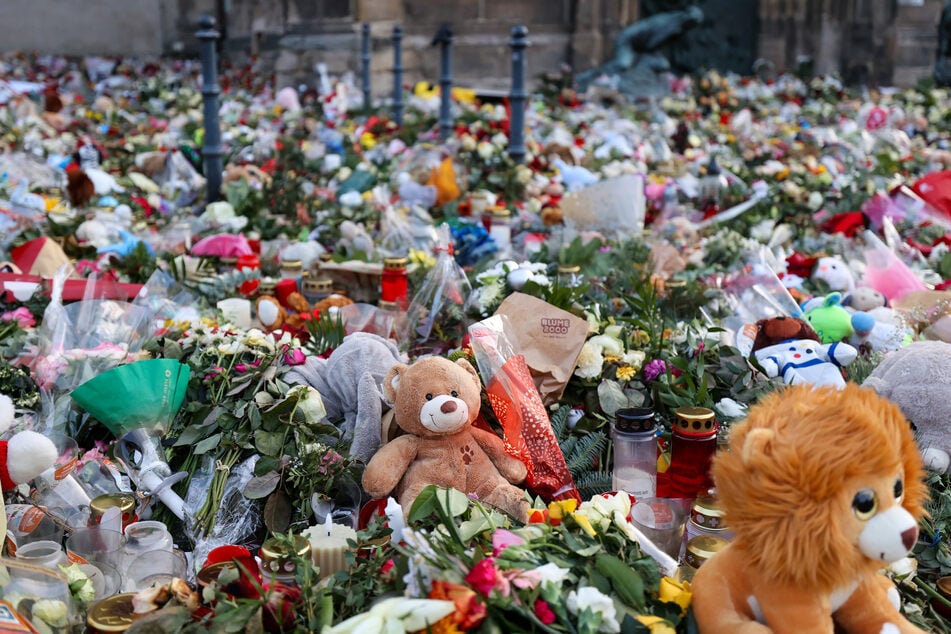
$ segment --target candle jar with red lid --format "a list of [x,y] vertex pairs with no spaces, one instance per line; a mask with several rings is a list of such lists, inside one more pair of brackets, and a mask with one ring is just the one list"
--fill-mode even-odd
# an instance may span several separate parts
[[713,485],[710,470],[712,460],[716,452],[718,427],[713,410],[701,407],[682,407],[675,410],[675,420],[672,425],[671,460],[667,473],[672,491],[669,497],[694,498],[705,494]]
[[408,300],[408,290],[407,257],[384,258],[381,285],[380,302],[392,302],[405,309]]
[[[235,267],[239,271],[251,271],[260,270],[260,260],[258,255],[253,254],[238,256]],[[260,282],[256,279],[244,281],[240,286],[239,290],[244,296],[249,297],[253,296],[258,289]]]

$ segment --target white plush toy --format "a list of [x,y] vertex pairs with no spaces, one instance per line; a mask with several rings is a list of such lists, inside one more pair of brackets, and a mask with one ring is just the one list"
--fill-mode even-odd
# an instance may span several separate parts
[[754,355],[768,376],[773,377],[780,376],[786,384],[793,385],[804,383],[834,386],[839,389],[846,387],[840,369],[855,360],[858,354],[856,349],[850,345],[842,343],[823,344],[807,339],[794,339],[756,350]]
[[821,280],[825,282],[831,291],[852,292],[855,288],[855,282],[853,274],[846,263],[839,257],[819,257],[816,267],[811,276],[813,280]]
[[[0,486],[3,492],[10,491],[20,484],[28,482],[54,465],[58,456],[58,451],[51,439],[32,431],[22,431],[15,434],[7,440],[0,440]],[[5,433],[13,425],[15,418],[15,405],[8,396],[0,394],[0,434]],[[2,497],[0,497],[0,541],[6,533],[7,522]]]

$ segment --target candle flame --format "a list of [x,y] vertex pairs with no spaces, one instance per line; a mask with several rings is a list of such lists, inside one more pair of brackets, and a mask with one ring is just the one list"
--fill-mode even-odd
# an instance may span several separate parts
[[328,513],[325,520],[324,527],[327,532],[327,536],[330,537],[332,533],[333,524],[332,517],[330,513]]

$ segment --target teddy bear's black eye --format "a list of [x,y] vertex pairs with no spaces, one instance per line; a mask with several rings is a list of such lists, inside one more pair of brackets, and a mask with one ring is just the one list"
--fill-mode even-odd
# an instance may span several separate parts
[[803,351],[807,354],[812,354],[813,352],[813,350],[809,348],[807,348]]
[[791,352],[795,352],[796,350],[796,348],[794,347],[790,347],[789,350]]
[[877,508],[877,498],[873,490],[867,489],[863,489],[854,496],[852,503],[852,507],[855,515],[858,519],[863,521],[869,519],[874,513]]
[[456,390],[452,390],[450,393],[452,397],[456,398],[458,397],[458,393]]
[[894,497],[897,499],[901,498],[903,494],[903,484],[900,478],[895,481],[894,487]]
[[433,399],[433,394],[429,393],[428,392],[425,396],[426,400],[428,401]]

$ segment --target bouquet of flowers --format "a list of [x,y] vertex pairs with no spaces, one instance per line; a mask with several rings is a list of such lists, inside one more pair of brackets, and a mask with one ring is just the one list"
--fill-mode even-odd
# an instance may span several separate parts
[[626,493],[598,496],[580,505],[573,499],[551,503],[547,509],[535,510],[530,524],[517,526],[456,490],[430,487],[421,492],[408,516],[412,529],[403,528],[403,542],[397,545],[396,569],[406,573],[393,580],[394,589],[402,587],[403,598],[390,600],[386,610],[377,607],[334,626],[333,633],[355,632],[372,616],[383,619],[416,599],[450,600],[452,609],[440,614],[434,605],[428,627],[433,633],[509,631],[569,632],[584,634],[619,632],[675,633],[686,627],[683,616],[690,599],[689,586],[672,580],[638,544],[642,539],[629,520],[631,501]]

